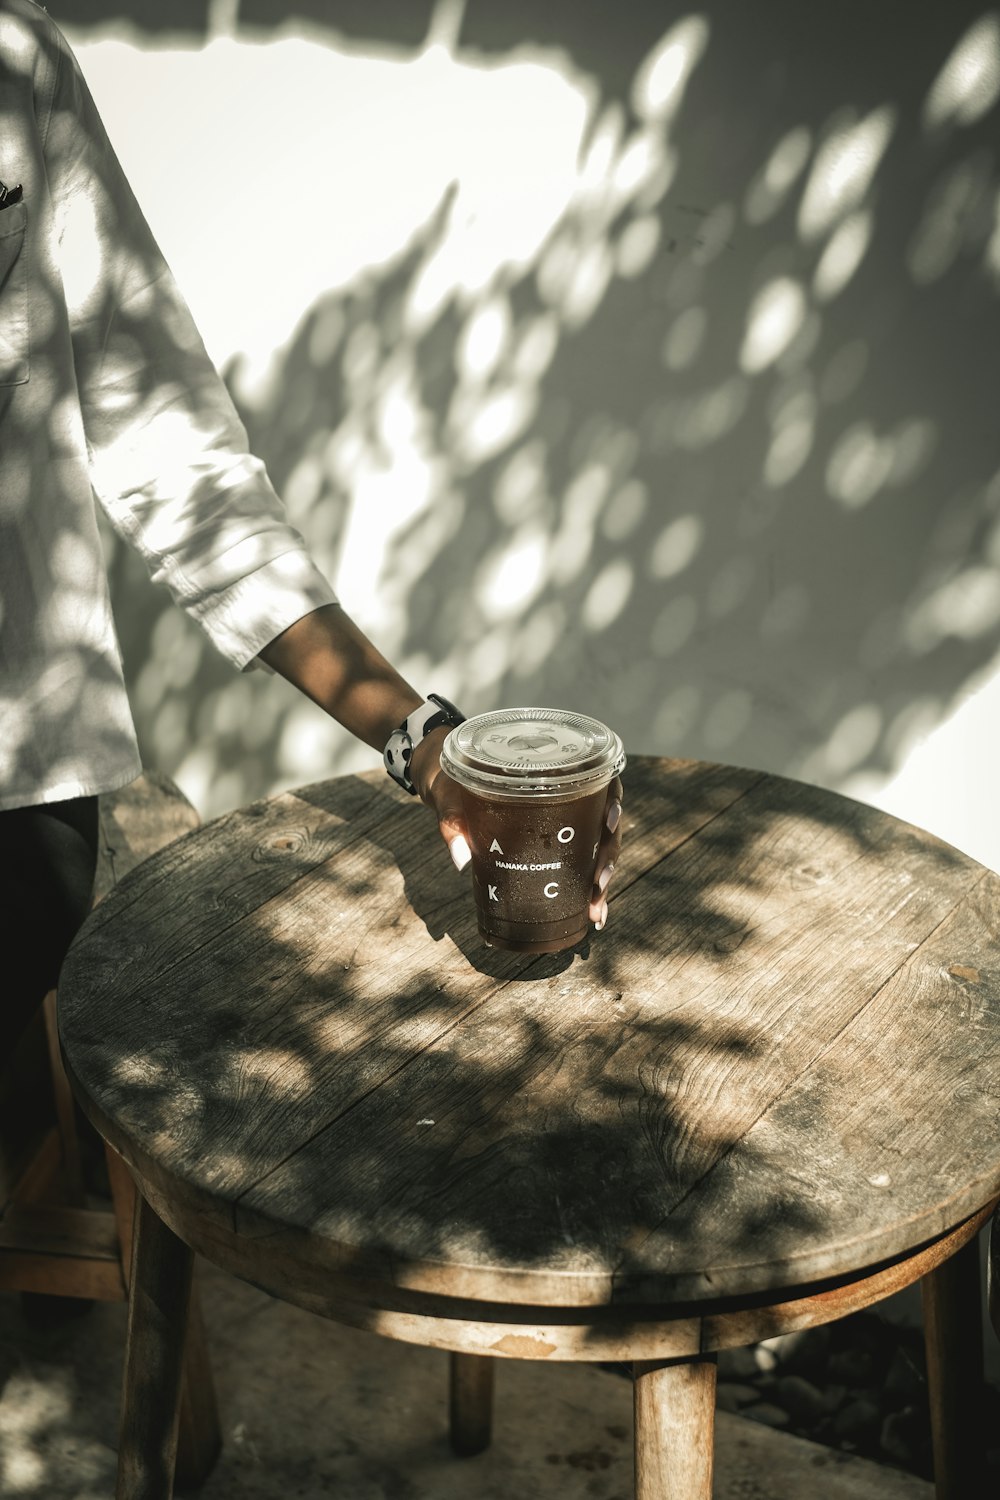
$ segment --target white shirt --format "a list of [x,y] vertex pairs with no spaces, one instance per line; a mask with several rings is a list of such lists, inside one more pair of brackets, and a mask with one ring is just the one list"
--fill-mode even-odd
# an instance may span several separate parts
[[[0,209],[0,809],[110,790],[133,780],[141,768],[113,621],[95,508],[95,494],[117,531],[141,552],[150,570],[236,667],[245,668],[285,627],[336,597],[285,516],[261,462],[249,454],[245,432],[129,188],[73,55],[57,27],[33,0],[0,0],[0,183],[24,189],[21,202]],[[178,181],[178,212],[184,212],[183,185]]]

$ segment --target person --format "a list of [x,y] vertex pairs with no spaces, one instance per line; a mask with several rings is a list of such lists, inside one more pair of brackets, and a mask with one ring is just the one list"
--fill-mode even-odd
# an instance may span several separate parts
[[[141,769],[114,626],[95,508],[95,494],[113,525],[237,670],[263,666],[280,674],[365,743],[386,753],[387,769],[431,809],[459,870],[470,858],[456,787],[440,770],[439,749],[458,712],[438,695],[423,695],[404,679],[344,611],[285,514],[261,461],[250,453],[245,432],[115,155],[79,66],[60,29],[33,0],[0,0],[0,451],[0,907],[7,972],[31,976],[3,1020],[8,1041],[54,983],[64,954],[89,905],[97,845],[97,795],[129,783]],[[606,886],[618,852],[621,787],[611,793],[590,916],[600,927],[607,916]]]

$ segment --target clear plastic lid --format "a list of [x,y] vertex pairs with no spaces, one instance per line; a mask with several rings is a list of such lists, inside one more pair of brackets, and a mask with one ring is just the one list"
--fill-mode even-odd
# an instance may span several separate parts
[[500,796],[563,797],[609,781],[625,767],[626,759],[619,736],[598,720],[569,710],[530,707],[499,710],[470,718],[450,732],[441,751],[441,767],[458,783],[474,791]]

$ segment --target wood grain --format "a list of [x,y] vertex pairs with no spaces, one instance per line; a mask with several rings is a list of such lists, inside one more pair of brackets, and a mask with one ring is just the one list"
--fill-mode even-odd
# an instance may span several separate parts
[[102,1212],[58,1205],[31,1204],[10,1206],[0,1222],[0,1289],[109,1300],[122,1300],[125,1291],[113,1218]]
[[678,1362],[634,1362],[634,1407],[635,1500],[711,1500],[714,1463],[713,1435],[716,1368],[714,1357]]
[[427,813],[374,777],[348,777],[233,814],[152,859],[109,896],[66,966],[60,1010],[64,1050],[91,1115],[169,1215],[223,1245],[233,1238],[271,1261],[453,1298],[559,1307],[714,1301],[856,1272],[929,1241],[1000,1191],[994,1092],[1000,1032],[996,877],[931,836],[836,794],[756,773],[635,757],[626,776],[625,840],[608,930],[578,953],[535,958],[479,948],[469,890],[454,874]]
[[[663,1248],[658,1237],[696,1231],[703,1219],[716,1223],[717,1263],[726,1279],[764,1280],[751,1262],[768,1263],[778,1284],[826,1274],[826,1266],[851,1261],[860,1266],[896,1252],[904,1235],[913,1243],[929,1240],[1000,1192],[1000,1170],[995,1143],[1000,1122],[1000,970],[995,957],[1000,929],[1000,882],[984,873],[967,895],[833,1039],[647,1242],[636,1247],[619,1277],[636,1291]],[[954,977],[955,961],[977,954],[977,981]],[[683,1284],[698,1282],[696,1266]]]
[[[204,1212],[231,1222],[233,1204],[247,1188],[293,1154],[302,1143],[374,1090],[532,963],[529,957],[480,949],[469,890],[456,876],[426,811],[392,789],[353,776],[230,816],[149,862],[109,898],[70,953],[61,983],[60,1026],[64,1052],[96,1125],[133,1165],[165,1173]],[[634,838],[623,887],[751,786],[757,775],[681,765],[675,786],[653,780],[639,791],[639,825],[650,829]]]
[[[743,1346],[768,1338],[830,1322],[866,1308],[920,1280],[973,1239],[993,1211],[992,1203],[929,1245],[877,1268],[771,1294],[666,1305],[603,1304],[565,1307],[510,1301],[501,1303],[411,1291],[357,1273],[337,1275],[316,1264],[309,1245],[300,1240],[263,1241],[223,1231],[219,1225],[169,1207],[169,1225],[199,1253],[272,1294],[312,1312],[400,1341],[491,1358],[606,1361],[692,1356],[704,1351]],[[163,1218],[162,1199],[154,1205]]]
[[94,890],[94,901],[99,903],[131,871],[155,852],[199,826],[200,819],[195,809],[170,779],[153,771],[147,771],[134,782],[117,792],[105,794],[99,801],[99,847]]
[[[614,900],[614,937],[569,975],[538,964],[490,997],[238,1199],[235,1222],[242,1233],[273,1233],[276,1225],[301,1230],[341,1268],[363,1259],[403,1285],[473,1297],[571,1303],[733,1295],[839,1273],[904,1250],[895,1201],[868,1188],[877,1218],[859,1224],[853,1201],[839,1195],[841,1222],[803,1165],[810,1151],[827,1146],[822,1119],[813,1108],[768,1174],[759,1177],[746,1138],[802,1076],[840,1062],[837,1038],[983,876],[978,867],[864,807],[834,799],[835,821],[820,829],[811,788],[771,783],[748,793]],[[951,1176],[914,1239],[930,1239],[1000,1187],[973,1180],[974,1203],[952,1206]],[[847,1142],[848,1170],[865,1184],[882,1166],[866,1164],[863,1136]],[[914,1057],[915,1086],[932,1092],[939,1082],[932,1058]],[[912,1120],[888,1098],[886,1111],[903,1151]],[[780,1227],[794,1198],[789,1234],[758,1233],[758,1224]],[[714,1190],[713,1173],[724,1163],[725,1191]],[[923,1156],[913,1174],[926,1184],[929,1164]],[[995,1179],[997,1160],[988,1143],[983,1150]],[[864,1235],[871,1243],[858,1260],[856,1241]]]

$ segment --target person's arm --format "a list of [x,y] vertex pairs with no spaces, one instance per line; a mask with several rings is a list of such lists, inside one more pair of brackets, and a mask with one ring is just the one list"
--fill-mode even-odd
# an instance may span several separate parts
[[[396,671],[338,604],[318,609],[292,625],[260,652],[261,658],[361,740],[380,752],[393,731],[422,700],[420,694]],[[439,755],[448,730],[439,728],[427,736],[416,748],[409,768],[419,796],[434,812],[457,869],[464,869],[470,859],[458,786],[441,770]],[[607,890],[621,846],[622,781],[616,777],[609,788],[605,822],[589,909],[590,919],[602,929],[608,919]]]
[[[95,490],[116,529],[144,556],[154,580],[166,582],[176,600],[204,629],[224,656],[241,669],[260,661],[280,673],[354,734],[378,751],[422,697],[401,677],[341,609],[298,532],[289,525],[261,461],[249,452],[245,431],[120,167],[78,65],[62,36],[46,18],[59,58],[59,72],[46,143],[46,163],[58,219],[56,261],[62,272],[71,332],[74,365]],[[439,756],[446,730],[433,730],[415,749],[410,771],[419,795],[433,810],[458,867],[468,863],[457,788],[440,770]],[[597,869],[616,856],[618,836],[609,829]],[[601,920],[604,892],[595,888],[591,919]]]
[[[337,603],[317,609],[292,624],[261,650],[259,657],[358,738],[380,752],[392,733],[423,700],[421,696],[395,669]],[[435,729],[416,746],[409,769],[419,797],[436,813],[441,831],[458,869],[464,868],[469,858],[458,787],[440,770],[439,754],[448,729]]]
[[300,533],[290,525],[261,460],[249,451],[247,434],[121,168],[75,57],[56,26],[39,10],[36,24],[57,66],[43,149],[52,210],[51,262],[67,314],[75,388],[86,439],[92,487],[116,530],[142,555],[154,580],[167,585],[175,601],[203,628],[218,650],[238,669],[255,663],[261,648],[298,619],[335,599],[334,591],[315,564]]
[[[318,609],[292,625],[259,653],[262,659],[361,740],[380,752],[392,732],[423,699],[397,672],[338,604]],[[470,859],[458,786],[441,770],[439,756],[447,729],[434,730],[415,748],[410,772],[420,797],[434,812],[457,869],[464,869]],[[609,787],[606,816],[589,908],[589,917],[601,930],[607,921],[607,890],[621,846],[622,783],[617,776]]]

